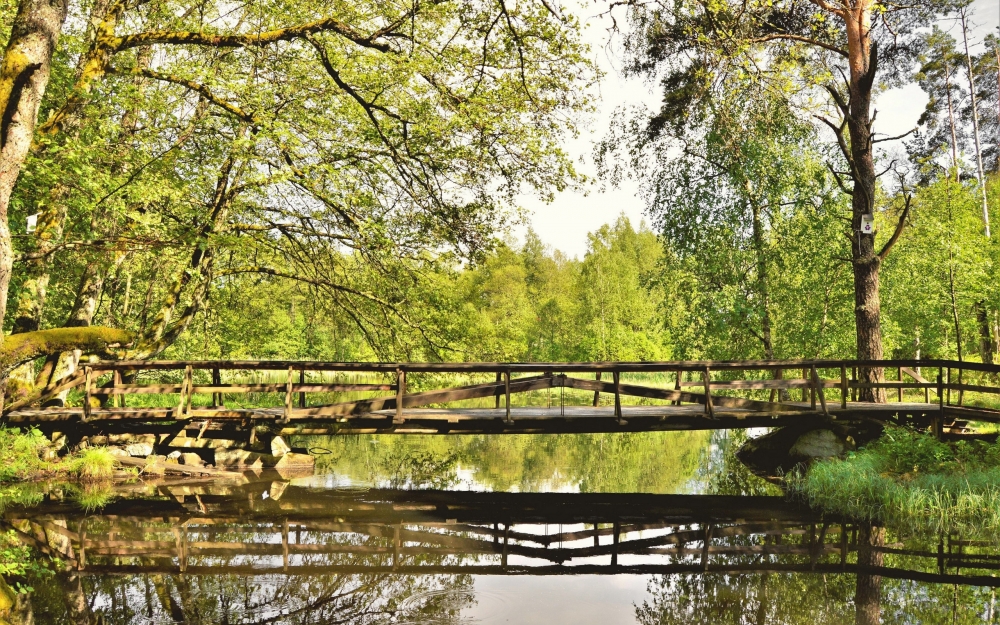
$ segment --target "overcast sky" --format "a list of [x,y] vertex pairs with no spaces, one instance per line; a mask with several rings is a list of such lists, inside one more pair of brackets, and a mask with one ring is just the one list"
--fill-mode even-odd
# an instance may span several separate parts
[[[634,181],[626,181],[618,188],[610,188],[601,192],[601,181],[596,181],[585,193],[568,191],[557,195],[552,203],[546,204],[532,197],[523,197],[520,204],[527,210],[529,222],[545,243],[572,256],[583,257],[587,247],[586,235],[623,213],[636,224],[644,218],[644,203],[637,195],[637,186]],[[585,39],[591,45],[594,58],[605,74],[599,89],[596,115],[589,126],[578,139],[568,142],[565,146],[575,160],[583,159],[579,169],[590,176],[595,174],[592,156],[593,145],[602,139],[616,110],[623,105],[644,103],[655,108],[660,96],[641,80],[623,80],[619,74],[620,60],[610,56],[607,47],[607,23],[596,16],[603,4],[589,3],[577,13],[586,24]],[[926,102],[926,97],[916,85],[883,93],[876,101],[875,108],[879,110],[878,132],[893,135],[902,134],[914,126]],[[975,0],[976,43],[1000,24],[1000,0]],[[515,229],[515,235],[521,238],[528,224]],[[942,24],[947,29],[951,24]]]

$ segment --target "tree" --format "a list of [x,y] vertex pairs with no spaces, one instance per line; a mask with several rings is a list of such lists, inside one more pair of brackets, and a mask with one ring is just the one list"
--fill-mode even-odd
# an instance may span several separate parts
[[[854,285],[857,358],[868,360],[883,358],[879,286],[879,268],[903,229],[906,220],[900,217],[890,238],[878,249],[875,233],[862,232],[862,217],[876,212],[877,178],[874,145],[886,137],[877,137],[871,105],[877,86],[896,84],[907,75],[917,49],[919,30],[948,8],[944,1],[910,4],[834,1],[829,0],[703,3],[694,0],[678,2],[628,3],[633,27],[626,41],[631,73],[659,78],[664,91],[664,104],[649,126],[651,132],[668,125],[677,128],[701,124],[710,105],[730,80],[753,80],[803,114],[819,120],[833,132],[842,165],[830,168],[844,193],[851,198],[850,224],[851,262]],[[883,379],[883,370],[873,367],[859,371],[863,382],[877,382]],[[864,392],[862,398],[880,400],[885,393]]]
[[[42,328],[52,273],[68,266],[82,303],[63,317],[78,325],[104,294],[122,325],[138,328],[132,356],[155,356],[185,331],[208,300],[216,280],[251,274],[301,281],[355,311],[372,304],[383,314],[402,314],[401,296],[382,297],[349,271],[358,266],[391,279],[405,275],[404,265],[450,251],[471,258],[487,248],[517,194],[531,188],[544,195],[574,179],[573,168],[557,143],[588,105],[585,85],[591,73],[577,35],[577,23],[553,5],[443,0],[418,4],[359,3],[333,7],[323,3],[269,2],[232,7],[196,7],[174,2],[134,5],[114,0],[80,7],[91,19],[63,27],[68,6],[21,2],[0,75],[0,96],[10,114],[0,160],[0,305],[6,305],[15,253],[10,230],[11,206],[18,221],[40,208],[39,228],[21,252],[26,275],[18,282],[17,330]],[[128,298],[139,287],[147,291],[140,318],[122,319],[139,308]],[[60,35],[73,54],[55,57]],[[80,265],[65,261],[70,251],[84,252]],[[49,74],[56,76],[55,88],[46,96]],[[148,273],[139,277],[131,270],[144,264]],[[40,106],[48,116],[35,128]]]

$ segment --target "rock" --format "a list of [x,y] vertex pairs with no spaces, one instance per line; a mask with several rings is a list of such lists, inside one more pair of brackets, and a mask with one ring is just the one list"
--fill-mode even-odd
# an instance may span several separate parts
[[270,486],[269,493],[270,498],[276,501],[280,500],[289,483],[282,481],[272,481]]
[[259,475],[262,472],[263,464],[260,458],[257,458],[250,466],[250,470],[251,470]]
[[154,451],[153,445],[149,443],[140,442],[138,443],[131,443],[125,446],[125,449],[131,457],[146,457],[152,455]]
[[852,437],[842,437],[828,429],[818,429],[801,434],[789,450],[788,455],[793,459],[801,459],[806,461],[817,459],[836,457],[841,456],[854,448]]
[[275,436],[271,441],[270,447],[272,455],[279,458],[293,451],[290,446],[285,442],[281,436]]
[[856,444],[864,444],[879,437],[882,432],[882,425],[875,423],[864,422],[848,426],[836,423],[822,424],[808,424],[787,426],[746,441],[736,452],[737,458],[755,473],[769,477],[780,476],[787,473],[797,466],[815,459],[835,457],[855,448]]
[[313,473],[315,462],[315,458],[307,454],[302,454],[289,452],[283,455],[274,467],[282,476],[309,473]]
[[203,467],[204,463],[202,459],[197,453],[181,453],[180,458],[181,463],[188,466]]
[[107,448],[108,453],[115,457],[130,457],[131,455],[127,450],[120,447],[113,446]]
[[178,461],[181,457],[181,452],[176,450],[166,455],[168,456],[165,457],[169,460],[173,460]]

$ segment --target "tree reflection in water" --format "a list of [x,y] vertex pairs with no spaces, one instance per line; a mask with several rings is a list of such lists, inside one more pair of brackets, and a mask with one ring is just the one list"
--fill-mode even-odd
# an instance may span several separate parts
[[[574,493],[506,493],[429,490],[345,490],[305,487],[279,480],[227,486],[159,485],[157,493],[112,501],[99,513],[89,513],[53,493],[35,506],[4,510],[0,521],[61,553],[67,568],[57,576],[34,580],[33,621],[38,624],[243,623],[458,624],[476,601],[476,575],[573,576],[578,584],[598,584],[593,575],[643,575],[649,577],[649,597],[634,609],[639,625],[678,623],[962,623],[983,622],[991,613],[992,591],[974,588],[998,584],[992,573],[1000,567],[995,545],[946,536],[939,550],[916,539],[903,542],[878,528],[823,517],[781,497]],[[573,600],[573,595],[554,593],[546,599],[555,605]]]

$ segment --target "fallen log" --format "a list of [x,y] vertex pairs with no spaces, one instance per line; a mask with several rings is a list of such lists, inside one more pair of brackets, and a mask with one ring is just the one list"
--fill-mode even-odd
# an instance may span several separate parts
[[244,478],[243,473],[212,468],[163,462],[148,463],[146,459],[142,458],[126,457],[119,457],[115,459],[124,466],[136,467],[142,469],[155,466],[158,473],[161,468],[166,473],[197,476],[209,476],[221,478],[240,479]]

